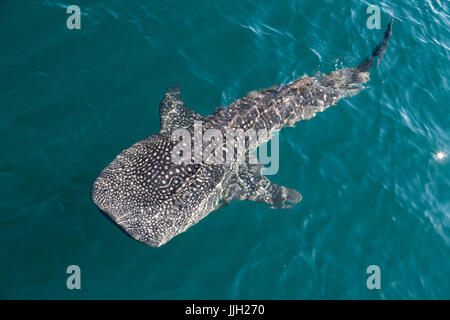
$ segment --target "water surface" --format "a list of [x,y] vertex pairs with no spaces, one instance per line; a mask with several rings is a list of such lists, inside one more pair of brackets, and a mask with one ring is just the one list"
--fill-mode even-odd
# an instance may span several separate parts
[[[4,1],[0,3],[1,22],[0,135],[2,154],[0,161],[0,297],[39,299],[119,298],[180,299],[184,298],[227,299],[417,299],[450,299],[450,247],[449,74],[449,2],[435,0],[381,2],[381,31],[366,28],[368,1],[297,0],[137,1],[80,1],[73,3],[52,0]],[[120,151],[159,130],[158,106],[167,87],[179,82],[185,104],[205,115],[253,90],[340,67],[357,65],[381,39],[391,11],[395,13],[393,35],[380,67],[373,70],[367,90],[342,102],[316,117],[280,132],[280,171],[271,180],[301,191],[304,200],[291,210],[273,210],[261,203],[235,202],[215,212],[162,247],[154,250],[129,238],[100,214],[90,199],[90,188],[97,175]],[[77,3],[82,11],[81,30],[66,29],[66,7]],[[82,289],[69,291],[66,287],[67,265],[80,265]],[[368,290],[366,268],[374,264],[381,268],[381,290]],[[435,156],[440,150],[444,159]]]

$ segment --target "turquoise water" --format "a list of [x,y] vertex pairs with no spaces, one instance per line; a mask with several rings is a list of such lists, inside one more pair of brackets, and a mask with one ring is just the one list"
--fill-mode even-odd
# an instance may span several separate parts
[[[222,0],[218,1],[80,1],[75,3],[47,0],[22,1],[8,0],[0,2],[0,71],[1,138],[0,178],[0,298],[64,299],[99,298],[216,299],[220,298],[265,299],[381,299],[450,299],[450,210],[449,23],[449,3],[441,0],[376,2],[354,1]],[[98,212],[88,193],[96,176],[120,151],[159,130],[158,107],[166,88],[179,82],[185,103],[205,115],[253,90],[345,66],[356,66],[382,38],[391,9],[395,14],[392,39],[379,68],[374,67],[368,88],[357,96],[340,101],[336,107],[280,132],[280,170],[271,180],[301,191],[304,200],[290,210],[272,210],[262,203],[234,202],[209,216],[162,247],[154,249],[132,240]],[[66,29],[66,7],[72,3],[81,6],[81,30]],[[366,28],[367,5],[378,4],[382,10],[380,31]],[[75,264],[81,267],[81,290],[66,289],[66,267]],[[367,290],[367,266],[378,265],[381,271],[381,290]]]

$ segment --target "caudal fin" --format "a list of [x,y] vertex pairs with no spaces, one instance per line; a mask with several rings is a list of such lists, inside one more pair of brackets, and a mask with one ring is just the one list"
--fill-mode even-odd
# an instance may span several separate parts
[[361,72],[366,72],[370,69],[373,64],[375,57],[379,57],[379,61],[382,60],[383,54],[385,51],[388,45],[388,41],[392,34],[392,31],[393,17],[391,17],[391,20],[388,26],[383,39],[373,51],[371,56],[366,59],[363,63],[356,67],[357,70]]

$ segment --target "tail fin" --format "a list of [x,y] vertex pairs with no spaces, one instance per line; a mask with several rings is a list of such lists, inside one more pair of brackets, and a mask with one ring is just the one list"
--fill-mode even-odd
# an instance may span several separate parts
[[373,64],[375,57],[379,57],[378,64],[380,60],[381,60],[386,49],[388,44],[388,41],[392,34],[392,29],[393,17],[391,17],[391,20],[386,31],[383,39],[373,51],[371,57],[367,58],[363,63],[356,67],[357,70],[361,72],[366,72],[370,69]]
[[344,68],[335,70],[319,78],[320,83],[324,86],[337,89],[346,89],[339,93],[344,96],[351,96],[356,94],[364,88],[360,86],[369,81],[369,74],[368,72],[372,66],[376,57],[379,57],[380,61],[388,45],[388,41],[392,34],[392,29],[393,17],[392,17],[386,31],[383,39],[372,52],[370,57],[366,58],[364,62],[357,66],[352,68]]

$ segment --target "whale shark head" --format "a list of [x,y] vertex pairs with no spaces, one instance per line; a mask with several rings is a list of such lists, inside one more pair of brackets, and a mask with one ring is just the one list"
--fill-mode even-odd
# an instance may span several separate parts
[[214,192],[216,184],[210,179],[205,183],[206,172],[200,169],[198,164],[174,164],[171,159],[171,154],[174,144],[167,136],[158,134],[141,141],[120,153],[100,174],[93,184],[91,191],[91,198],[100,210],[130,236],[135,239],[153,247],[158,247],[200,220],[217,204],[220,195]]
[[[181,185],[182,178],[188,174],[174,167],[170,157],[170,151],[172,147],[171,141],[160,135],[155,135],[136,144],[119,154],[110,165],[105,168],[93,184],[91,196],[98,208],[133,238],[154,247],[160,246],[185,223],[186,217],[190,215],[189,206],[175,206],[173,195]],[[193,168],[189,168],[189,173],[193,173]]]

